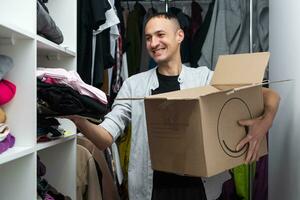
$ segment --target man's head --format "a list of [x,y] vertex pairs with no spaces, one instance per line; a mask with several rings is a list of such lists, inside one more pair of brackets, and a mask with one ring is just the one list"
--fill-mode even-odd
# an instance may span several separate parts
[[184,38],[184,33],[180,26],[176,16],[169,13],[157,13],[151,16],[146,20],[145,27],[146,45],[149,55],[154,59],[156,63],[160,64],[170,62],[168,61],[176,60],[181,62],[180,53],[180,45]]

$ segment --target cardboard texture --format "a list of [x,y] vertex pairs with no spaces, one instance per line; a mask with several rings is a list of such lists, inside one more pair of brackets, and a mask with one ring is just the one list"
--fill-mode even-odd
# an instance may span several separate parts
[[[240,140],[246,136],[247,132],[245,127],[239,126],[237,121],[241,119],[248,119],[260,116],[263,112],[263,102],[262,89],[261,85],[254,85],[261,82],[270,56],[268,52],[263,53],[243,54],[220,56],[210,85],[206,86],[150,96],[145,98],[145,105],[150,153],[153,169],[163,171],[184,175],[207,177],[215,175],[229,169],[236,167],[244,162],[248,146],[244,146],[241,150],[236,151],[236,146]],[[266,138],[262,141],[259,153],[260,156],[267,154],[267,145]],[[241,89],[231,93],[232,89],[239,89]]]

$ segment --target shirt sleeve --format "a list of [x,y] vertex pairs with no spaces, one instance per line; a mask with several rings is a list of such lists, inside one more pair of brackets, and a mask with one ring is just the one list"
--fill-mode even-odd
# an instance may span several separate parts
[[131,109],[132,107],[131,100],[116,100],[119,98],[129,98],[131,97],[131,93],[128,81],[126,80],[123,84],[112,106],[112,110],[104,117],[104,121],[100,125],[111,134],[114,140],[115,141],[118,137],[124,130],[127,125],[131,119]]
[[211,71],[209,68],[208,71],[209,69],[207,77],[206,85],[209,85],[213,76],[214,72],[215,71]]

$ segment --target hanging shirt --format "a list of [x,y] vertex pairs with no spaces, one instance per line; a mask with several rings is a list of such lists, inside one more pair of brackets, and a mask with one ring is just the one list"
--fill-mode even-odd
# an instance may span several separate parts
[[216,0],[215,3],[212,17],[209,29],[204,43],[202,49],[202,54],[198,63],[199,66],[207,66],[214,71],[219,55],[231,54],[240,53],[248,53],[250,49],[249,40],[249,29],[250,25],[249,10],[249,4],[248,0]]
[[77,71],[85,83],[91,84],[91,79],[93,71],[92,70],[92,42],[93,30],[97,30],[100,25],[104,24],[106,20],[105,16],[105,12],[111,8],[106,0],[101,1],[95,0],[78,0],[77,5]]
[[[128,178],[129,200],[151,200],[152,193],[153,173],[151,166],[151,161],[149,151],[148,139],[144,104],[144,100],[115,100],[115,101],[112,107],[112,111],[105,116],[105,120],[100,125],[111,134],[114,140],[118,138],[130,121],[132,124],[131,143],[130,156],[128,170]],[[117,98],[122,98],[143,97],[151,95],[151,92],[159,86],[158,78],[156,72],[156,68],[144,72],[133,76],[125,80],[118,94]],[[191,68],[182,65],[182,69],[178,78],[180,89],[184,89],[207,85],[211,78],[213,73],[207,67]],[[210,178],[203,178],[206,194],[208,200],[216,199],[220,195],[223,182],[230,178],[230,175],[226,172]]]

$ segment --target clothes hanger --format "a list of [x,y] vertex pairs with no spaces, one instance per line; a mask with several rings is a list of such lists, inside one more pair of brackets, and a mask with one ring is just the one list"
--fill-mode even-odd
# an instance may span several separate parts
[[129,2],[129,0],[126,0],[127,6],[128,11],[130,11]]

